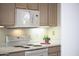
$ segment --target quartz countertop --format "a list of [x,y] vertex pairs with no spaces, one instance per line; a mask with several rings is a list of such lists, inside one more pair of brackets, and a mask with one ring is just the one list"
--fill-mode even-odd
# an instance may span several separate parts
[[[10,53],[18,52],[23,51],[29,51],[41,49],[50,47],[54,46],[58,46],[57,45],[47,44],[43,44],[43,45],[35,47],[33,46],[28,46],[31,48],[27,48],[15,47],[0,47],[0,55],[6,55]],[[27,45],[24,46],[27,47]]]

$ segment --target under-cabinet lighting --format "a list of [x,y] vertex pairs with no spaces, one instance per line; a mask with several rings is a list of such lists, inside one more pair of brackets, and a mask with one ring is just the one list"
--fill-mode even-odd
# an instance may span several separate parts
[[51,26],[40,26],[40,28],[49,28]]
[[0,26],[0,28],[4,28],[4,26]]

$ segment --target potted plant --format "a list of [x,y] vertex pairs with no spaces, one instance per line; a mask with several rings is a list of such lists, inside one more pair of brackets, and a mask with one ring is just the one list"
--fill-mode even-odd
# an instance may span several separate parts
[[47,45],[48,44],[49,44],[50,37],[49,39],[48,35],[44,35],[43,39]]

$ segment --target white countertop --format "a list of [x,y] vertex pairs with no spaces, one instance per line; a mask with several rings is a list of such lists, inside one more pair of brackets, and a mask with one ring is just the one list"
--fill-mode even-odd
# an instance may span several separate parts
[[44,45],[46,44],[43,45],[39,47],[28,46],[31,48],[27,48],[15,47],[0,47],[0,55],[9,54],[10,53],[23,51],[29,51],[39,49],[45,48],[53,46],[57,46],[56,45],[48,44]]

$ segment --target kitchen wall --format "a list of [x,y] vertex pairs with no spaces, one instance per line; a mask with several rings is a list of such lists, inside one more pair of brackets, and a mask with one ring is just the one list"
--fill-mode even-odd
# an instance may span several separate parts
[[[22,44],[27,43],[25,44],[29,43],[33,43],[40,44],[41,42],[45,42],[43,40],[44,35],[47,35],[51,38],[50,43],[55,44],[60,44],[59,33],[59,27],[40,27],[40,28],[26,29],[3,29],[5,28],[1,29],[0,30],[0,46],[5,46],[5,38],[10,40],[8,41],[11,46],[12,43],[12,45],[15,44],[15,45],[18,44]],[[7,38],[7,36],[8,36],[8,37]],[[6,41],[7,41],[7,40],[6,39]],[[11,42],[9,42],[9,41],[10,41]]]
[[39,43],[44,42],[43,39],[44,35],[47,35],[51,38],[50,43],[55,44],[60,44],[59,33],[59,27],[40,27],[40,28],[26,29],[8,29],[7,31],[7,35],[8,35],[10,40],[18,40],[16,41],[20,40],[19,41],[21,40],[21,44],[23,39],[25,43],[26,40],[26,43],[32,43],[41,44]]
[[62,3],[61,6],[61,46],[62,44],[61,51],[61,55],[66,56],[79,56],[79,46],[78,48],[79,42],[79,3],[64,3],[66,4]]
[[[52,44],[60,44],[60,39],[59,39],[60,38],[60,35],[59,35],[60,31],[59,31],[59,27],[40,27],[40,28],[33,28],[33,29],[5,29],[5,28],[2,28],[0,29],[0,46],[5,46],[6,43],[5,42],[7,42],[7,40],[4,39],[9,39],[9,41],[8,41],[9,42],[9,45],[24,44],[25,43],[27,44],[27,43],[36,43],[36,44],[40,44],[41,42],[45,42],[43,40],[44,35],[48,35],[51,38],[50,43],[52,43]],[[7,38],[7,36],[9,37]],[[10,41],[10,42],[9,41]]]
[[4,28],[0,28],[0,46],[6,45],[5,44],[5,37],[6,33]]

